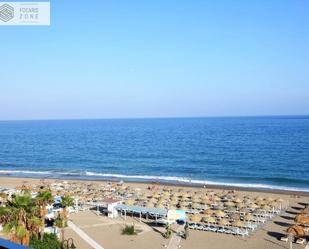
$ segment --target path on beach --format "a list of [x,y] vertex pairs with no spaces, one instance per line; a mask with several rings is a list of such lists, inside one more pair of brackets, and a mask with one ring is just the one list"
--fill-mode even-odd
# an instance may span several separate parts
[[92,247],[95,249],[105,249],[101,246],[89,236],[83,231],[72,222],[70,221],[68,221],[68,227],[69,227],[85,241]]
[[179,243],[180,245],[181,238],[178,234],[183,228],[182,226],[178,226],[169,243],[167,249],[178,249],[179,247]]

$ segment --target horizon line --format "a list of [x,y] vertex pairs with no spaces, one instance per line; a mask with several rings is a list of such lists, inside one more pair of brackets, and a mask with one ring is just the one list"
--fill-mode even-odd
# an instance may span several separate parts
[[121,117],[99,118],[87,118],[83,117],[77,118],[65,118],[35,119],[0,119],[0,122],[8,122],[17,121],[15,122],[21,121],[19,122],[28,121],[76,121],[81,120],[79,121],[86,120],[127,120],[148,119],[188,119],[193,118],[191,119],[197,118],[195,119],[210,118],[257,118],[278,117],[309,117],[309,114],[264,114],[259,115],[221,115],[199,116],[167,116],[139,117]]

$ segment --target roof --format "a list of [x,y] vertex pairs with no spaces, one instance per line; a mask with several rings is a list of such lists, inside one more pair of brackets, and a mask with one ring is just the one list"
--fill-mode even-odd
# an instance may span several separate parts
[[124,210],[132,212],[141,213],[145,213],[154,214],[162,216],[166,216],[167,214],[167,210],[158,208],[149,208],[140,206],[128,205],[120,204],[121,205],[117,205],[115,208],[119,210]]

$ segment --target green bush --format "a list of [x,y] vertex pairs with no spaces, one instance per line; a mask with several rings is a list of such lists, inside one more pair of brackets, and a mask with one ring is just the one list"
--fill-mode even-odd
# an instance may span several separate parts
[[59,249],[61,248],[61,244],[56,235],[54,234],[47,234],[45,233],[43,237],[43,240],[39,240],[36,236],[32,236],[30,239],[30,242],[29,247],[35,249]]
[[56,227],[61,228],[67,227],[67,221],[63,219],[58,216],[55,221],[54,224]]
[[169,239],[171,237],[172,233],[172,232],[171,228],[169,224],[167,224],[165,228],[166,228],[166,231],[163,235],[164,238]]
[[126,225],[122,230],[122,234],[125,235],[135,235],[138,233],[136,233],[134,225],[130,226]]

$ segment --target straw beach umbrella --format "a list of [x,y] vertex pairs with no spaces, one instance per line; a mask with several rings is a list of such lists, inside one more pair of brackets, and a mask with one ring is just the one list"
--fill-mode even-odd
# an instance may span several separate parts
[[163,204],[162,203],[158,203],[156,206],[157,208],[164,209],[165,208]]
[[134,205],[135,201],[131,199],[129,199],[125,201],[125,204],[128,205]]
[[239,220],[234,220],[236,221],[233,221],[231,225],[237,227],[244,227],[245,225],[243,221]]
[[274,201],[281,203],[283,203],[285,201],[281,198],[277,199]]
[[215,212],[214,211],[210,209],[207,209],[203,211],[203,214],[207,215],[211,215]]
[[266,211],[272,211],[272,208],[270,206],[266,205],[265,205],[260,208]]
[[235,220],[239,220],[240,219],[240,215],[237,213],[232,213],[229,215],[230,219]]
[[224,205],[224,206],[229,207],[233,207],[236,205],[232,202],[228,201],[229,202],[225,202]]
[[255,201],[260,201],[264,200],[264,198],[260,196],[257,196],[255,199]]
[[197,223],[201,221],[201,217],[198,215],[194,215],[190,217],[190,221],[195,222],[193,223]]
[[155,207],[154,206],[154,203],[150,202],[148,202],[146,206],[146,207],[151,208]]
[[224,218],[222,219],[217,223],[221,226],[227,226],[231,223],[226,219]]
[[250,208],[255,209],[259,207],[259,206],[254,203],[252,203],[247,206]]
[[253,221],[254,220],[254,216],[250,213],[248,213],[244,216],[244,220],[249,221]]
[[271,197],[268,197],[264,200],[268,202],[273,202],[275,200]]
[[195,203],[193,204],[192,205],[193,210],[194,209],[197,209],[201,206],[199,204]]
[[215,215],[218,217],[223,217],[227,214],[225,212],[221,210],[217,210],[216,212],[215,210]]
[[213,199],[216,203],[217,202],[221,201],[221,198],[217,196],[214,196]]
[[216,219],[214,217],[208,216],[204,216],[203,218],[203,222],[208,223],[216,223]]
[[233,201],[236,203],[242,203],[244,201],[239,198],[237,198]]
[[238,209],[241,209],[245,207],[246,205],[243,203],[237,203],[236,206]]
[[195,196],[195,197],[192,198],[192,202],[197,203],[201,203],[201,199]]

